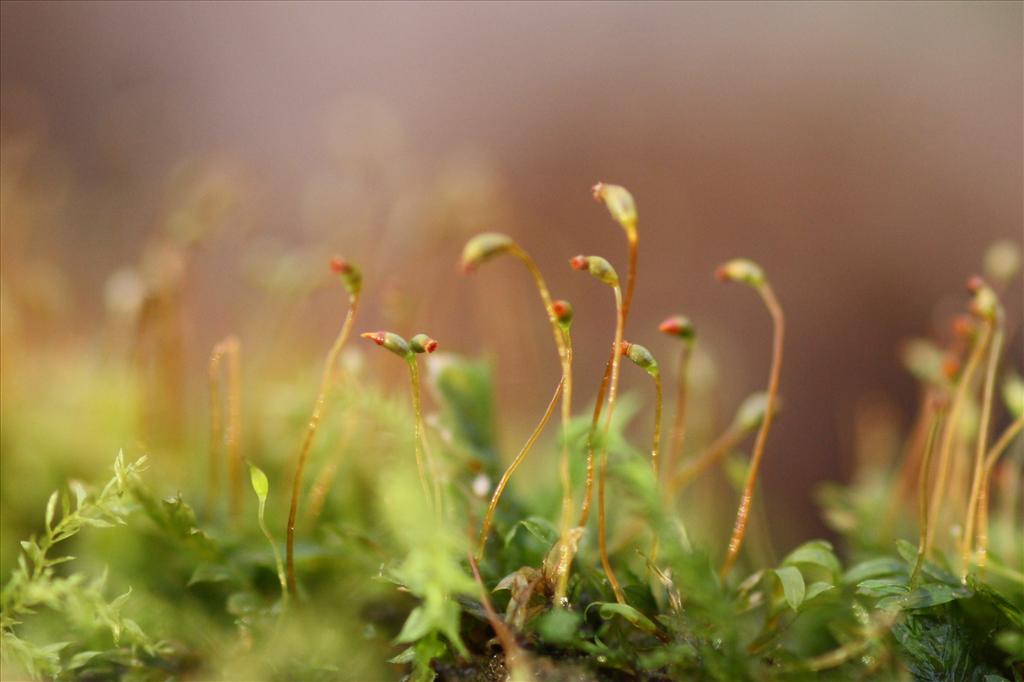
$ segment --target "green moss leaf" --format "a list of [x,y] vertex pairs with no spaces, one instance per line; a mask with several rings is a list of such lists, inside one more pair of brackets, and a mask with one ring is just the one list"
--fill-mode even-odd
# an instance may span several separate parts
[[843,574],[841,581],[844,585],[854,585],[868,579],[896,575],[906,575],[908,568],[905,563],[893,557],[877,557],[856,564]]
[[783,566],[788,566],[800,564],[808,564],[820,566],[828,570],[831,575],[836,576],[840,573],[841,567],[840,563],[834,552],[832,545],[824,540],[812,540],[796,548],[783,561]]
[[653,621],[636,609],[626,604],[622,604],[609,602],[593,602],[587,609],[587,611],[596,606],[602,619],[609,620],[617,616],[622,618],[639,629],[652,634],[657,633],[657,627]]
[[805,582],[800,570],[792,566],[785,566],[773,571],[782,584],[784,596],[791,609],[797,611],[804,600],[805,596]]

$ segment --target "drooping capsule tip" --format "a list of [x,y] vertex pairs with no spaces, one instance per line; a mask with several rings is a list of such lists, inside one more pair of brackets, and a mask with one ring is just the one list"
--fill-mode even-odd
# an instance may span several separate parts
[[622,186],[599,182],[592,187],[592,194],[595,200],[604,204],[613,218],[634,238],[637,221],[637,211],[635,202],[630,192]]
[[515,247],[515,243],[506,235],[499,233],[481,233],[470,239],[465,245],[461,256],[460,267],[463,273],[469,273],[480,264]]
[[760,266],[748,259],[739,258],[729,261],[715,269],[715,277],[724,282],[741,282],[756,288],[762,286],[765,282],[765,275]]
[[573,269],[580,271],[586,270],[588,267],[588,258],[583,255],[578,255],[570,259],[569,263]]
[[360,335],[362,339],[363,338],[372,341],[376,344],[380,346],[384,345],[385,339],[385,332],[381,331],[376,332],[365,332]]
[[329,262],[329,267],[331,271],[341,277],[346,288],[351,296],[355,297],[359,294],[362,284],[362,275],[358,268],[344,258],[337,256],[333,256]]

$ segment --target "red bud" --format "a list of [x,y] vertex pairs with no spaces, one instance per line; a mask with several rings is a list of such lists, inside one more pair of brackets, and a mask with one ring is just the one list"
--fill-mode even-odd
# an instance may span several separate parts
[[966,315],[957,315],[952,321],[951,325],[953,333],[958,339],[967,340],[972,339],[976,331],[976,325],[972,318]]
[[955,381],[959,375],[961,369],[961,365],[959,359],[953,356],[946,356],[943,361],[942,366],[942,372],[947,379],[951,381]]
[[330,259],[329,266],[332,272],[340,275],[349,272],[351,268],[350,264],[343,258],[338,256],[336,256]]

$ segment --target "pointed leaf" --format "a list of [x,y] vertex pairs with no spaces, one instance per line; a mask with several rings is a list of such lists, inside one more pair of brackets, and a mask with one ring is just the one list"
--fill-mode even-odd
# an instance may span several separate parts
[[785,598],[790,607],[795,611],[799,608],[805,597],[805,583],[802,575],[798,568],[790,566],[784,566],[774,571],[782,585]]

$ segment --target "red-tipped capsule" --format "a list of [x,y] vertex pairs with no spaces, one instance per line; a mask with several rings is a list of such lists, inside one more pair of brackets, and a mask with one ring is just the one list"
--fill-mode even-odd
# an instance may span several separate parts
[[650,351],[646,347],[625,341],[620,345],[621,354],[653,377],[658,375],[660,370],[657,362]]
[[974,291],[974,296],[968,309],[977,317],[991,321],[999,314],[999,298],[991,288],[983,282]]
[[634,231],[637,223],[637,211],[635,202],[630,192],[621,186],[599,182],[591,188],[595,200],[605,205],[614,219],[625,229],[630,232]]
[[438,347],[438,342],[434,339],[425,334],[421,333],[413,336],[409,341],[409,348],[415,353],[433,353]]
[[658,328],[660,332],[671,336],[675,336],[685,341],[692,341],[695,337],[695,329],[690,321],[686,316],[680,315],[673,315],[662,321]]
[[339,256],[335,256],[329,260],[329,267],[332,272],[340,276],[348,293],[352,296],[358,295],[361,289],[362,281],[362,275],[358,268],[357,268],[345,259]]
[[586,256],[580,255],[570,259],[570,266],[577,270],[587,270],[592,276],[613,287],[618,286],[619,280],[617,273],[607,260],[599,256]]
[[567,329],[572,323],[574,316],[574,310],[572,305],[566,300],[559,299],[552,302],[552,311],[559,325]]
[[409,358],[413,354],[407,341],[400,336],[391,332],[383,331],[376,332],[368,332],[361,334],[361,337],[369,340],[404,358]]
[[464,274],[472,271],[479,265],[515,247],[514,241],[506,235],[499,233],[482,233],[469,240],[464,247],[462,254],[460,266]]
[[971,294],[976,294],[981,289],[987,285],[981,276],[975,275],[968,278],[965,283],[966,290]]
[[986,284],[980,277],[972,277],[968,282],[968,290],[973,294],[973,298],[969,306],[969,309],[972,315],[989,321],[994,320],[999,313],[1000,307],[998,297],[993,289]]

